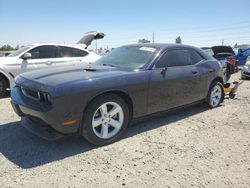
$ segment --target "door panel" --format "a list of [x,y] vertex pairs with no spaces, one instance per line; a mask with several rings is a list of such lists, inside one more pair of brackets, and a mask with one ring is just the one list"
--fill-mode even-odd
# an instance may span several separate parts
[[201,83],[199,80],[200,74],[198,70],[195,66],[182,66],[178,67],[171,67],[167,68],[166,72],[163,74],[161,69],[156,69],[151,71],[151,77],[149,89],[149,98],[148,102],[149,108],[149,112],[152,113],[161,111],[176,107],[194,102],[199,100],[199,88],[201,87]]
[[63,46],[58,46],[58,54],[57,65],[60,66],[64,66],[79,65],[83,64],[84,60],[88,60],[87,57],[89,56],[87,51],[86,53],[86,51],[71,47]]
[[23,60],[21,66],[20,73],[29,72],[27,71],[37,70],[50,67],[52,66],[53,59],[30,59],[26,60]]

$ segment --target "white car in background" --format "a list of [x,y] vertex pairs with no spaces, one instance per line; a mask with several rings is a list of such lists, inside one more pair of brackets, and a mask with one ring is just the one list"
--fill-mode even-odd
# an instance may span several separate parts
[[250,57],[249,55],[246,61],[246,64],[242,67],[241,72],[241,79],[244,79],[242,80],[249,78],[250,78]]
[[86,49],[91,43],[94,40],[103,38],[105,36],[103,33],[95,32],[88,32],[76,45],[54,44],[35,44],[26,46],[12,53],[6,57],[0,57],[0,98],[4,96],[7,90],[12,88],[15,84],[14,80],[16,76],[22,73],[29,71],[45,68],[49,68],[57,66],[62,66],[79,65],[93,62],[102,57]]

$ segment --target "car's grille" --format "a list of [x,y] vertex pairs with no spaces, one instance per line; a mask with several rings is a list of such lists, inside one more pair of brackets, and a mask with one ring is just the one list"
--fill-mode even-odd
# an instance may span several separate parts
[[33,100],[41,102],[45,102],[47,104],[51,104],[51,99],[49,95],[49,94],[42,92],[32,90],[25,88],[22,87],[21,90],[24,96],[25,96]]

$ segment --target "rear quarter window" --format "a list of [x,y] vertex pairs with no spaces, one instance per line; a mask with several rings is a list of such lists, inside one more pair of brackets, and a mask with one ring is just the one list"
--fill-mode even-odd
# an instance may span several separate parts
[[190,56],[191,64],[195,64],[205,59],[199,54],[199,53],[192,49],[188,50],[190,51]]
[[88,55],[88,51],[87,53],[86,51],[75,48],[60,46],[59,49],[59,57],[83,57]]

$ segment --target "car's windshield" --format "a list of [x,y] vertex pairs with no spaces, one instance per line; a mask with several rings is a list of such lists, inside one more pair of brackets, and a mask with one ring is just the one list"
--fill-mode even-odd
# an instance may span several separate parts
[[128,68],[132,68],[136,69],[141,68],[148,63],[152,56],[155,52],[157,48],[142,46],[123,46],[125,47],[120,47],[115,49],[108,54],[103,57],[95,62],[95,64],[111,66]]
[[24,52],[24,51],[28,50],[31,46],[26,46],[24,47],[23,47],[16,51],[8,55],[8,57],[14,57],[18,56]]

